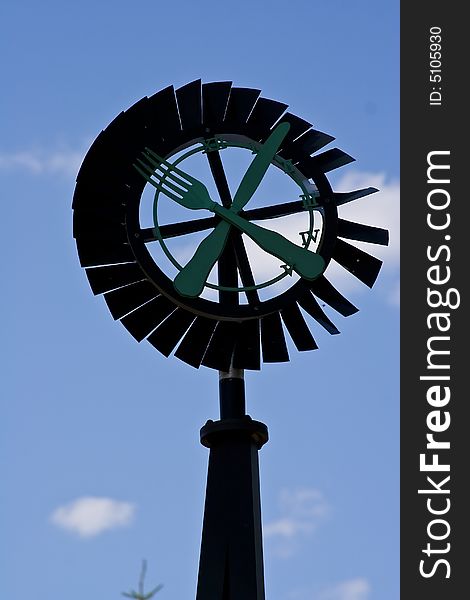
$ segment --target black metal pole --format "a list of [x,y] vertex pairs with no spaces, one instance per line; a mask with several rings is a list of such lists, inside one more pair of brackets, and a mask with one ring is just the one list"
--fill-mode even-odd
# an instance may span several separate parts
[[219,392],[220,414],[220,419],[237,418],[245,417],[245,391],[244,374],[243,370],[230,368],[228,372],[219,371]]
[[258,452],[268,439],[267,427],[262,423],[252,420],[245,412],[245,396],[243,371],[232,369],[228,372],[221,372],[219,381],[221,417],[219,421],[208,421],[201,431],[201,443],[210,449],[202,539],[196,600],[265,600]]

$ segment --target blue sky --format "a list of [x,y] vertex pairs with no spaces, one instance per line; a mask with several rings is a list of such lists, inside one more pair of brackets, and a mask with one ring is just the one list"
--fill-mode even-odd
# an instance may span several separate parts
[[398,596],[398,442],[398,317],[399,39],[397,2],[230,2],[133,3],[83,0],[80,4],[5,0],[0,10],[2,70],[0,161],[3,220],[2,262],[4,334],[1,423],[1,545],[2,595],[14,600],[28,595],[36,600],[118,598],[121,592],[136,586],[142,558],[148,559],[147,585],[165,584],[156,597],[171,600],[194,597],[208,453],[198,442],[199,429],[208,418],[217,418],[217,374],[205,367],[197,371],[175,359],[165,359],[146,343],[138,344],[110,316],[101,297],[93,297],[78,261],[72,233],[71,201],[77,169],[92,140],[122,109],[170,84],[180,86],[199,77],[205,82],[231,79],[236,86],[261,88],[263,96],[288,103],[290,110],[336,138],[334,144],[358,160],[330,175],[337,192],[375,185],[381,193],[345,207],[342,217],[391,228],[392,246],[370,252],[386,260],[373,291],[338,272],[338,286],[361,310],[348,319],[330,313],[342,334],[334,337],[315,328],[319,351],[301,354],[292,350],[290,363],[265,367],[246,376],[249,414],[269,425],[270,440],[260,453],[267,600],[395,600]]

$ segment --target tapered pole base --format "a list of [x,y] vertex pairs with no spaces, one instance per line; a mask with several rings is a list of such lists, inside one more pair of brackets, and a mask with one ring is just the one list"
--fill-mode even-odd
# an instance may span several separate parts
[[268,439],[267,426],[245,415],[237,418],[226,418],[219,421],[209,421],[201,430],[201,443],[210,450],[203,529],[196,600],[265,600],[259,479],[258,451]]

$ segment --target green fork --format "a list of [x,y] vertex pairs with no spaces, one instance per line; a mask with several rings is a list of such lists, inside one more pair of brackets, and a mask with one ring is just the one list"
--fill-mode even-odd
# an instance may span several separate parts
[[[264,228],[248,221],[233,211],[220,205],[212,200],[205,185],[195,178],[170,163],[155,153],[147,147],[142,154],[145,160],[136,159],[140,166],[134,165],[138,172],[152,185],[159,191],[180,205],[190,210],[206,209],[221,217],[225,221],[250,237],[260,248],[284,262],[291,269],[305,279],[312,280],[322,274],[325,268],[325,262],[321,256],[294,244],[278,233]],[[220,230],[225,238],[226,234],[224,230]]]

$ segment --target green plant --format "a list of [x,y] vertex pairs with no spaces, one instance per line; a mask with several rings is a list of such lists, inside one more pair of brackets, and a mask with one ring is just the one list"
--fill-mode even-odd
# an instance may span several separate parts
[[161,583],[148,593],[144,593],[144,582],[147,566],[146,560],[142,560],[142,568],[138,586],[138,592],[132,590],[129,592],[122,592],[123,596],[137,600],[148,600],[153,597],[156,593],[162,589],[163,585]]

